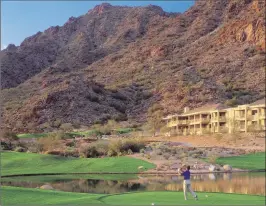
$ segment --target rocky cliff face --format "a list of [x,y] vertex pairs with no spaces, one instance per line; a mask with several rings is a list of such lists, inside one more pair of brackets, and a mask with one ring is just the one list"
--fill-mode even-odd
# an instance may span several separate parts
[[154,103],[160,103],[164,108],[165,114],[179,111],[185,106],[197,107],[207,103],[226,102],[248,103],[265,96],[265,67],[264,63],[265,47],[265,24],[263,16],[265,5],[259,1],[244,0],[226,0],[214,1],[197,1],[194,6],[182,14],[165,12],[159,7],[150,5],[146,7],[126,7],[114,6],[105,3],[95,7],[82,16],[77,18],[72,17],[61,27],[52,27],[36,34],[24,40],[20,46],[9,45],[6,49],[0,52],[1,64],[1,82],[4,107],[3,115],[4,125],[18,129],[25,128],[40,128],[53,127],[55,122],[68,122],[88,125],[111,118],[133,121],[145,121],[147,109]]

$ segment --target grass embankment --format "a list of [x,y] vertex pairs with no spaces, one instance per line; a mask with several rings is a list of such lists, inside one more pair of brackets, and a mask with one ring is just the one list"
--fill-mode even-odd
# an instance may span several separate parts
[[28,174],[33,174],[66,173],[91,173],[114,172],[129,173],[138,172],[138,167],[143,166],[146,170],[151,169],[155,167],[155,165],[142,160],[137,159],[128,157],[121,157],[99,158],[70,158],[60,156],[29,153],[7,152],[2,152],[1,157],[1,175]]
[[221,165],[227,164],[231,165],[233,168],[237,168],[253,170],[260,169],[265,169],[265,152],[259,152],[261,153],[250,154],[238,156],[230,157],[218,158],[216,161],[217,164],[223,164]]
[[265,196],[245,195],[234,194],[212,193],[198,193],[199,201],[195,201],[190,195],[189,200],[185,201],[182,192],[147,192],[127,193],[111,195],[99,194],[76,193],[44,190],[13,187],[5,187],[5,186],[1,188],[2,201],[3,205],[14,205],[18,204],[33,205],[59,204],[78,205],[101,204],[118,205],[151,205],[153,202],[156,205],[225,205],[232,204],[239,205],[264,205],[265,201]]

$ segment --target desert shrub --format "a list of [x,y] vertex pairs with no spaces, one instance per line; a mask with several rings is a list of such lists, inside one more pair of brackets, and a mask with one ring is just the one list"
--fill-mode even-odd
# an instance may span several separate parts
[[162,155],[162,151],[161,150],[157,150],[156,153],[158,155]]
[[127,100],[127,97],[120,93],[112,93],[111,96],[116,99],[122,100],[123,101]]
[[26,149],[22,147],[17,147],[13,150],[16,152],[26,152]]
[[99,155],[95,146],[91,145],[88,145],[88,146],[84,148],[83,153],[85,156],[85,157],[90,158],[98,157]]
[[17,133],[12,132],[12,131],[5,130],[0,133],[0,137],[7,139],[14,140],[18,140],[19,139],[16,134]]
[[9,140],[1,140],[1,148],[4,150],[11,150],[15,147],[11,141]]
[[169,159],[171,155],[167,153],[162,156],[167,160]]
[[141,141],[130,139],[125,139],[127,140],[123,140],[122,143],[122,151],[128,151],[130,149],[134,152],[138,152],[141,150],[139,149],[145,148],[145,144]]
[[73,141],[68,142],[67,141],[66,146],[70,147],[74,147],[75,145],[74,139]]
[[172,150],[171,148],[171,152],[173,155],[177,154],[177,151],[174,147]]
[[59,132],[50,133],[46,136],[49,138],[59,140],[65,139],[69,139],[72,138],[72,135],[68,133],[66,133],[62,131],[57,131]]
[[194,158],[199,158],[201,156],[198,154],[192,154],[191,156]]
[[108,151],[112,151],[113,153],[117,155],[121,152],[122,153],[127,153],[129,149],[130,150],[133,152],[140,152],[140,150],[145,148],[145,146],[143,142],[136,140],[131,139],[127,139],[125,140],[114,140],[110,143]]
[[119,155],[117,154],[121,151],[122,145],[122,141],[120,140],[115,140],[111,142],[108,149],[108,153],[110,150],[110,153],[113,153],[115,155]]
[[127,121],[128,119],[126,114],[118,114],[114,116],[113,119],[118,122],[123,121]]
[[74,157],[79,157],[79,154],[77,150],[73,148],[69,147],[67,147],[64,152],[64,156],[69,157],[69,156]]
[[112,102],[108,105],[114,108],[118,111],[122,113],[125,113],[126,109],[126,108],[123,104],[115,102]]
[[33,142],[28,142],[26,148],[27,146],[27,151],[33,153],[41,153],[39,152],[43,151],[43,145],[37,141],[35,143],[35,141]]
[[91,158],[102,156],[104,155],[113,156],[117,154],[117,152],[113,154],[114,153],[109,152],[109,143],[105,141],[98,141],[100,142],[95,142],[88,145],[85,145],[80,148],[80,156],[83,155],[84,157]]
[[[105,114],[101,116],[99,120],[100,123],[102,124],[112,118],[111,117],[109,114]],[[96,124],[96,123],[95,122],[95,124]]]
[[96,94],[90,93],[86,95],[85,98],[89,100],[91,102],[100,102],[100,98],[99,100],[98,96],[94,95]]
[[57,150],[47,150],[49,151],[45,151],[44,154],[55,155],[59,155],[64,156],[64,152]]
[[115,151],[111,150],[108,150],[107,155],[107,156],[111,157],[116,155]]
[[150,154],[146,154],[145,156],[147,159],[151,159],[151,155]]
[[129,149],[127,153],[128,155],[132,155],[133,153],[131,149]]
[[216,155],[212,155],[208,157],[208,161],[213,164],[215,164],[218,158]]
[[145,153],[145,149],[143,148],[144,149],[140,149],[140,153],[144,154]]
[[63,123],[65,124],[61,124],[60,129],[64,131],[65,132],[74,130],[73,129],[73,127],[71,123]]
[[232,107],[236,106],[238,104],[238,100],[237,102],[236,98],[232,98],[234,99],[230,99],[225,102],[226,105]]
[[179,156],[182,158],[186,158],[188,156],[186,152],[185,154],[184,152]]
[[99,156],[107,155],[109,146],[109,142],[107,141],[99,141],[92,143],[91,146],[95,146],[96,149]]
[[92,85],[92,88],[93,92],[97,93],[98,94],[104,93],[103,92],[101,87],[96,85]]
[[146,100],[152,97],[153,96],[152,92],[146,91],[147,92],[143,92],[142,97],[145,101]]
[[52,124],[53,127],[59,128],[61,125],[61,120],[57,119],[58,120],[55,120]]
[[39,145],[40,151],[51,151],[58,148],[61,144],[59,139],[58,139],[54,136],[46,136],[48,137],[43,137],[38,139],[37,141]]
[[76,121],[72,124],[73,128],[78,129],[80,129],[81,126],[79,121]]

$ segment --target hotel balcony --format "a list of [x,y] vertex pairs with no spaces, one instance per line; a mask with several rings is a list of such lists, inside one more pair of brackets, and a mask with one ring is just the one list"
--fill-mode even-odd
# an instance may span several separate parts
[[171,121],[167,123],[167,127],[173,127],[178,125],[178,121],[176,120],[172,120],[174,121]]
[[248,121],[258,121],[259,119],[259,115],[248,115],[247,118]]
[[203,119],[198,118],[198,119],[189,120],[189,124],[191,125],[196,124],[208,124],[210,122],[210,118],[201,118]]
[[219,118],[219,122],[226,122],[227,121],[226,116],[220,116]]
[[211,120],[213,122],[219,122],[217,121],[222,122],[226,122],[227,120],[226,116],[220,116],[219,118],[217,117],[212,117]]
[[188,120],[178,120],[178,124],[181,125],[187,125],[188,124]]
[[236,115],[235,118],[237,120],[245,120],[246,119],[245,115]]

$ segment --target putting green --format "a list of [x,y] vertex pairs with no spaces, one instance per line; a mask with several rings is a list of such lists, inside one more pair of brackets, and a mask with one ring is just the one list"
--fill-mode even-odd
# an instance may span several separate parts
[[92,204],[111,205],[150,205],[153,203],[156,205],[229,205],[265,205],[265,196],[245,195],[235,194],[213,193],[198,193],[199,200],[195,201],[190,195],[189,199],[185,202],[182,192],[169,192],[165,191],[161,192],[146,192],[128,193],[108,195],[100,194],[75,193],[67,192],[53,191],[36,189],[32,189],[13,187],[5,187],[5,186],[1,188],[2,201],[3,205],[17,205],[21,204],[28,205],[45,205],[49,204],[60,205],[64,204],[75,205],[88,205]]

